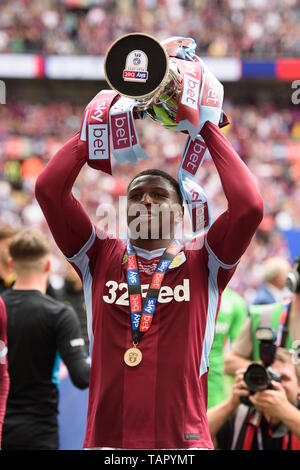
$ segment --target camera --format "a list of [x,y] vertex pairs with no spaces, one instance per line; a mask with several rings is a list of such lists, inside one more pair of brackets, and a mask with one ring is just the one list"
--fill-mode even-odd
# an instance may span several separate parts
[[291,292],[296,293],[300,293],[300,256],[298,256],[294,262],[293,266],[293,270],[288,274],[286,281],[286,285]]
[[[274,370],[271,366],[275,359],[276,351],[277,347],[275,343],[276,339],[276,333],[270,328],[258,328],[255,333],[256,339],[260,341],[259,348],[260,358],[263,364],[254,363],[249,365],[244,374],[244,380],[251,393],[249,394],[253,394],[259,391],[272,388],[271,381],[274,380],[280,383],[281,379],[281,375]],[[251,405],[251,403],[247,397],[241,397],[241,400],[244,404]]]

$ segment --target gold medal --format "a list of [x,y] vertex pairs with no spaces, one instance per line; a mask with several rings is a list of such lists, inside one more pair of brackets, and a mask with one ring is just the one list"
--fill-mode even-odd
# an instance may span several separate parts
[[137,348],[135,344],[134,343],[134,347],[127,349],[124,355],[124,360],[127,365],[131,367],[137,366],[141,362],[142,358],[142,354],[141,350]]

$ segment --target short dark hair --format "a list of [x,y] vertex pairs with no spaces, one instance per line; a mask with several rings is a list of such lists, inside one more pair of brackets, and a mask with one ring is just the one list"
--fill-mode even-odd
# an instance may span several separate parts
[[20,231],[16,228],[12,226],[8,225],[4,225],[4,226],[0,228],[0,241],[5,240],[3,239],[11,238],[19,232]]
[[34,229],[29,229],[18,232],[13,238],[9,248],[10,254],[14,261],[28,262],[32,262],[40,259],[49,254],[51,250],[49,240],[47,236],[38,230]]
[[156,176],[161,177],[169,181],[169,182],[172,186],[176,192],[178,199],[179,202],[182,207],[183,203],[183,198],[178,181],[169,174],[161,170],[157,169],[148,169],[142,171],[136,175],[134,177],[129,183],[127,189],[127,194],[130,188],[130,187],[135,180],[140,177],[145,176]]

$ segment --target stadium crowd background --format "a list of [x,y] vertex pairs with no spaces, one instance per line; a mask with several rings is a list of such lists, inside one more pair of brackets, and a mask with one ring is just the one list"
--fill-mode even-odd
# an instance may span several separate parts
[[[299,4],[298,0],[199,0],[45,0],[41,2],[33,2],[29,0],[2,0],[0,10],[0,52],[16,52],[21,53],[32,52],[44,54],[105,54],[112,41],[123,34],[138,31],[152,34],[161,39],[178,34],[178,24],[180,20],[180,35],[188,37],[193,37],[198,45],[198,55],[260,57],[296,56],[300,48],[300,41],[298,32]],[[87,12],[87,6],[91,7]]]
[[[176,34],[196,39],[198,56],[216,58],[233,57],[241,59],[270,61],[279,58],[299,57],[300,43],[299,25],[300,7],[298,0],[47,0],[38,2],[27,0],[1,0],[0,5],[0,54],[66,55],[76,56],[87,55],[103,56],[112,42],[123,34],[138,31],[149,33],[161,40]],[[264,260],[274,255],[280,255],[289,259],[291,254],[283,231],[300,228],[299,202],[300,198],[300,108],[291,101],[291,85],[272,79],[224,82],[225,98],[223,107],[232,124],[222,130],[254,174],[264,201],[264,218],[230,283],[230,287],[240,293],[249,304],[262,281]],[[108,87],[104,81],[31,79],[10,79],[5,76],[7,103],[0,106],[0,226],[7,224],[21,228],[38,228],[49,234],[48,226],[34,196],[35,179],[43,167],[60,147],[80,128],[84,108],[97,92]],[[148,119],[136,122],[141,145],[151,159],[141,161],[138,165],[113,163],[113,177],[84,166],[73,190],[95,223],[99,223],[98,210],[103,203],[119,209],[119,197],[125,195],[128,182],[137,172],[149,167],[164,169],[175,177],[187,136],[180,133],[167,131]],[[214,220],[224,210],[226,202],[215,167],[208,156],[199,172],[199,180],[208,196]],[[60,287],[65,271],[65,261],[53,241],[53,286]],[[125,224],[119,228],[125,233]],[[66,402],[69,395],[65,393]]]
[[[194,38],[198,45],[197,54],[201,56],[234,56],[250,58],[295,57],[300,49],[300,38],[297,32],[300,9],[297,0],[276,1],[256,0],[199,1],[195,0],[177,1],[160,0],[84,1],[76,0],[33,2],[26,0],[4,0],[0,6],[0,53],[75,54],[104,54],[112,41],[123,34],[138,30],[152,34],[161,39],[177,34]],[[246,87],[242,101],[231,96],[231,88],[225,84],[225,99],[223,107],[232,124],[223,131],[255,176],[265,203],[265,217],[230,284],[249,303],[262,280],[262,260],[275,254],[289,258],[288,246],[282,230],[300,226],[300,214],[298,208],[300,189],[297,183],[300,175],[300,110],[289,98],[280,101],[276,84],[268,82],[254,87],[269,88],[269,94],[274,100],[257,97]],[[36,97],[33,85],[22,99],[23,82],[19,79],[8,90],[7,104],[0,107],[0,224],[7,223],[20,227],[38,227],[47,232],[47,226],[33,195],[35,179],[43,167],[59,147],[79,129],[84,109],[88,101],[84,100],[89,83],[78,82],[74,84],[74,100],[62,99],[64,84],[60,83],[59,99],[47,98],[48,84],[45,80],[42,102]],[[149,161],[142,161],[137,165],[120,165],[114,162],[113,177],[102,174],[85,166],[76,184],[77,196],[86,208],[93,220],[97,223],[96,210],[102,203],[118,206],[119,197],[125,194],[128,181],[136,172],[149,166]],[[186,137],[178,132],[171,133],[148,120],[136,122],[142,147],[150,157],[150,165],[165,170],[175,177]],[[225,201],[218,177],[212,163],[208,157],[199,173],[199,178],[209,198],[214,220],[224,208]],[[54,245],[53,283],[58,285],[65,265]],[[91,96],[107,86],[103,81]],[[80,87],[86,89],[80,100]]]

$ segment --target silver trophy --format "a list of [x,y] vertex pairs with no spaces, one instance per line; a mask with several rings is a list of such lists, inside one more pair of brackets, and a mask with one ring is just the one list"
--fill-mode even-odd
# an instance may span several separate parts
[[[105,57],[104,68],[106,79],[119,100],[110,110],[110,121],[112,137],[112,152],[120,164],[129,161],[136,163],[139,158],[146,158],[139,144],[135,145],[129,128],[134,126],[128,120],[128,111],[130,110],[132,119],[148,117],[169,130],[184,132],[188,135],[186,144],[177,173],[177,177],[190,218],[193,233],[197,234],[211,225],[211,219],[207,197],[196,180],[198,171],[208,151],[200,132],[207,121],[222,127],[230,123],[222,109],[223,97],[223,86],[210,71],[204,62],[195,54],[196,44],[192,38],[173,37],[160,42],[150,35],[139,33],[133,33],[121,37],[111,45]],[[126,141],[126,148],[116,144],[114,137],[120,130],[113,126],[114,122],[127,123],[126,131],[122,129],[123,134],[127,136]]]
[[150,35],[139,33],[133,33],[121,37],[111,45],[105,57],[104,68],[106,79],[111,88],[115,90],[121,95],[136,100],[135,110],[140,118],[144,113],[156,122],[171,130],[175,130],[177,126],[176,115],[180,98],[182,78],[175,58],[184,58],[183,49],[188,50],[196,45],[192,38],[173,38],[160,42]]

